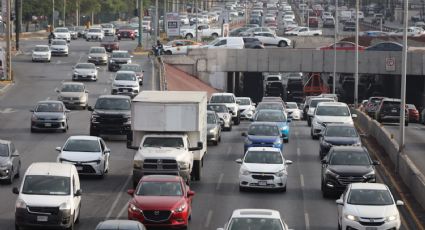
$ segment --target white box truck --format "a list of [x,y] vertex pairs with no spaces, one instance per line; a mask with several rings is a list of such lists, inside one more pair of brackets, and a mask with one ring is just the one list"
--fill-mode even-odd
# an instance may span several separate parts
[[203,162],[203,158],[206,153],[207,143],[207,96],[206,92],[189,91],[143,91],[133,99],[131,111],[131,121],[132,135],[129,135],[127,142],[127,147],[137,151],[134,157],[133,166],[133,185],[136,186],[141,177],[145,175],[160,174],[180,175],[189,183],[191,179],[200,180]]

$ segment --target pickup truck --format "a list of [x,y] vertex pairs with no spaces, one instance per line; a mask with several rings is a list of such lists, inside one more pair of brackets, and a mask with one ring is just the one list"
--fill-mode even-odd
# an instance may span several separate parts
[[[221,36],[221,29],[219,28],[212,28],[208,25],[204,24],[202,25],[198,25],[197,30],[198,28],[198,36],[201,37],[211,37],[216,38],[220,36]],[[194,27],[191,27],[187,28],[181,28],[180,31],[180,35],[185,38],[188,39],[190,39],[196,36],[196,28]]]
[[317,36],[322,35],[322,30],[311,30],[310,28],[306,27],[298,27],[284,33],[287,35],[302,36]]

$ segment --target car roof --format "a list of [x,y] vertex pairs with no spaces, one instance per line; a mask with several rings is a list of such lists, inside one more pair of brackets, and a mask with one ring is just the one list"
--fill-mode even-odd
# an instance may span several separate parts
[[353,127],[354,129],[354,125],[349,123],[327,123],[326,127]]
[[310,99],[311,101],[316,100],[325,100],[334,101],[334,99],[333,98],[325,97],[315,97],[317,96],[313,97]]
[[386,98],[382,99],[382,101],[386,101],[397,102],[401,102],[401,100],[396,98]]
[[234,96],[234,94],[232,93],[213,93],[211,96],[211,97],[216,96]]
[[389,190],[387,186],[385,184],[379,183],[352,183],[351,185],[351,189],[364,189],[381,190]]
[[80,135],[74,135],[76,136],[71,136],[67,139],[69,140],[71,139],[86,140],[99,140],[100,138],[96,136]]
[[130,220],[107,220],[101,222],[97,225],[96,229],[99,229],[104,230],[102,229],[109,230],[121,230],[119,229],[126,230],[132,230],[141,229],[137,226],[140,226],[140,223],[138,221]]
[[365,152],[365,148],[361,146],[332,146],[332,149],[335,151],[346,151],[361,152]]
[[39,101],[35,104],[46,103],[54,103],[63,104],[63,102],[62,101],[52,100],[42,100],[44,101]]
[[335,107],[339,106],[343,106],[345,107],[349,106],[345,103],[339,102],[321,102],[317,105],[320,106],[318,105],[323,106],[337,106]]
[[37,45],[34,47],[50,47],[47,45]]
[[126,50],[115,50],[111,53],[128,53],[128,51]]
[[274,210],[270,209],[237,209],[233,211],[232,218],[242,218],[259,217],[263,218],[280,219],[281,217],[279,211]]
[[251,123],[250,126],[255,125],[266,125],[279,127],[278,126],[276,122],[271,122],[259,121],[255,121]]
[[251,100],[251,98],[249,97],[236,97],[236,99],[247,99]]
[[121,74],[135,74],[134,71],[120,70],[116,72],[116,75]]
[[84,83],[80,82],[63,82],[62,85],[80,85],[84,86]]
[[12,142],[10,140],[6,140],[0,139],[0,144],[9,144]]
[[141,181],[161,182],[179,182],[181,181],[181,177],[180,176],[170,175],[162,175],[158,174],[156,175],[147,175],[142,177]]
[[120,99],[132,99],[128,96],[124,95],[102,95],[97,99],[103,98],[107,98]]
[[260,113],[269,112],[276,112],[277,113],[278,112],[283,114],[283,111],[279,109],[262,109],[258,111],[258,113],[262,112]]
[[67,164],[51,162],[36,162],[31,164],[28,168],[26,172],[26,175],[46,175],[59,176],[63,176],[67,177],[70,176],[71,168],[76,166],[71,164]]
[[250,151],[266,151],[271,152],[269,151],[274,152],[281,152],[280,149],[272,147],[249,147],[247,151],[247,152]]

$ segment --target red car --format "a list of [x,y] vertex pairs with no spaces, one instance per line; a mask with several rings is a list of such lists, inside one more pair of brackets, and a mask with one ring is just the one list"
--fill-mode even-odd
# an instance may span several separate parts
[[172,228],[187,228],[192,212],[192,199],[195,194],[180,176],[162,175],[149,175],[142,177],[142,178],[135,190],[131,189],[126,192],[133,197],[129,203],[128,208],[128,219],[140,221],[142,223],[146,226],[154,226]]
[[406,104],[406,106],[408,110],[409,122],[415,122],[415,123],[419,122],[419,112],[415,106],[414,104]]
[[[355,50],[356,46],[356,44],[352,42],[344,41],[340,41],[336,43],[334,43],[328,46],[321,47],[318,49],[323,50],[332,50],[334,49],[334,45],[336,44],[336,50]],[[359,51],[362,51],[366,49],[366,47],[362,46],[359,45]]]
[[120,29],[116,32],[116,36],[117,35],[119,40],[123,39],[124,38],[128,38],[134,40],[135,40],[136,35],[135,37],[134,29],[130,28],[118,28]]
[[101,46],[104,47],[107,52],[112,52],[114,50],[119,50],[119,45],[118,38],[115,36],[106,36],[102,39],[101,44]]
[[319,19],[316,17],[309,17],[308,20],[308,26],[311,27],[317,28],[319,24]]

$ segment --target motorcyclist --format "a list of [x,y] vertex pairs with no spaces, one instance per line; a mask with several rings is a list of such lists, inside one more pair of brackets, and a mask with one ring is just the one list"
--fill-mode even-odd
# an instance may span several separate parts
[[54,33],[53,32],[52,30],[48,36],[48,41],[49,45],[50,45],[52,41],[55,37]]
[[159,56],[161,53],[163,49],[163,46],[161,42],[159,41],[161,40],[157,40],[156,52],[156,56]]

